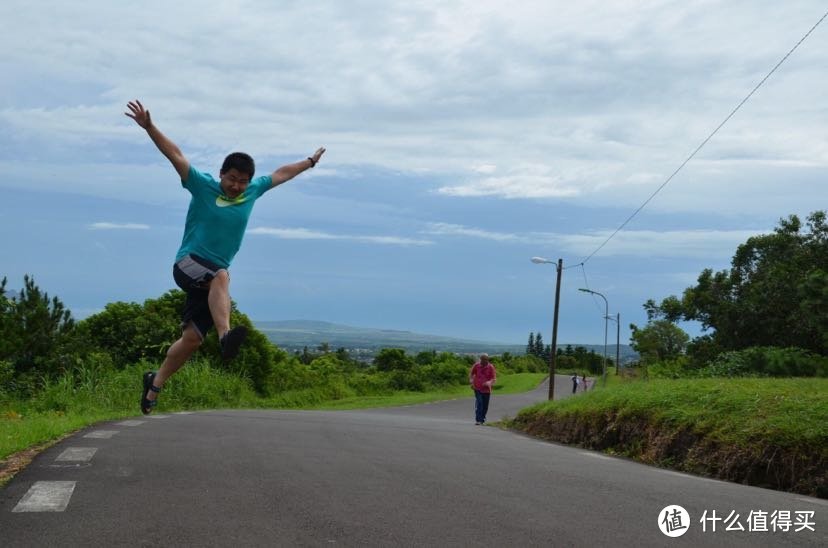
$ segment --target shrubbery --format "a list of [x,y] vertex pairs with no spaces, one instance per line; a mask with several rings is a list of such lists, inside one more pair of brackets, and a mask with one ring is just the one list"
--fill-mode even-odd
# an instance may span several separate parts
[[655,378],[692,378],[715,377],[828,377],[828,358],[800,348],[792,347],[785,348],[768,346],[762,346],[721,353],[705,366],[700,368],[694,367],[690,357],[682,356],[648,365],[641,365],[647,376]]
[[[102,311],[76,323],[57,298],[50,299],[27,276],[24,290],[12,300],[4,296],[5,280],[0,283],[0,321],[5,331],[0,346],[0,397],[30,398],[38,408],[58,410],[71,408],[73,399],[92,397],[103,399],[104,408],[112,398],[119,401],[129,392],[134,401],[138,374],[127,380],[122,373],[129,371],[158,369],[170,345],[181,335],[180,312],[184,305],[185,293],[174,289],[155,299],[148,299],[143,304],[122,302],[108,303]],[[350,359],[345,349],[329,352],[326,344],[317,353],[294,356],[273,345],[233,303],[230,324],[248,326],[249,334],[237,358],[228,364],[221,361],[216,332],[212,330],[190,362],[165,389],[166,401],[185,384],[218,382],[216,390],[211,391],[208,386],[187,386],[186,393],[199,394],[195,406],[207,406],[240,396],[236,394],[220,394],[228,386],[217,378],[237,379],[265,399],[291,392],[308,401],[318,397],[328,399],[359,395],[386,394],[395,391],[420,391],[466,384],[473,359],[445,352],[427,351],[411,356],[401,349],[382,349],[371,366]],[[542,370],[542,361],[532,357],[510,358],[504,369],[518,372]],[[192,376],[193,371],[215,371],[217,375]]]
[[[493,362],[498,372],[503,373],[543,373],[548,371],[550,365],[546,361],[532,354],[528,354],[520,356],[513,356],[507,353],[499,358],[494,358]],[[560,355],[557,359],[561,359]]]
[[806,377],[813,376],[824,377],[828,376],[828,358],[800,348],[791,347],[787,348],[771,347],[752,347],[743,350],[727,352],[720,354],[706,367],[699,371],[701,376],[756,376],[779,377]]

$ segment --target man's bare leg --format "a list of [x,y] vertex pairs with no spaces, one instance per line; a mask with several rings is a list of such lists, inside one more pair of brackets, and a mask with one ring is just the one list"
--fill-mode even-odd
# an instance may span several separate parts
[[222,358],[226,360],[233,359],[238,353],[240,347],[247,335],[247,328],[242,325],[230,330],[230,320],[231,302],[229,292],[229,273],[225,270],[220,270],[210,282],[208,298],[208,304],[219,338]]
[[[181,368],[202,343],[202,338],[191,321],[185,328],[181,336],[168,350],[164,361],[162,365],[155,375],[153,385],[159,388],[163,387],[166,380]],[[150,390],[147,394],[146,398],[151,401],[157,399],[158,394]]]
[[210,282],[208,300],[208,304],[217,332],[220,340],[229,330],[231,303],[229,292],[229,273],[225,270],[220,270]]

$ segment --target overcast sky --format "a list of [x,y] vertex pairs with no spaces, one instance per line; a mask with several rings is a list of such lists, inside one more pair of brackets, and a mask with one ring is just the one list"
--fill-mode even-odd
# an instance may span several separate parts
[[[170,267],[181,240],[189,195],[145,133],[123,114],[127,101],[140,98],[158,127],[179,145],[196,168],[216,174],[225,155],[239,149],[254,155],[260,174],[306,157],[321,145],[329,150],[315,169],[268,193],[256,204],[242,248],[231,268],[231,292],[240,309],[255,320],[307,319],[523,344],[532,330],[551,338],[555,268],[530,263],[532,255],[564,260],[565,268],[583,262],[648,198],[826,12],[825,1],[740,1],[383,1],[317,2],[226,1],[60,2],[6,0],[0,4],[0,72],[0,224],[4,245],[0,273],[17,290],[25,273],[82,318],[117,300],[142,302],[174,287]],[[726,269],[737,246],[752,235],[772,231],[780,218],[828,207],[828,23],[821,24],[684,169],[615,237],[583,265],[563,272],[559,343],[603,343],[605,303],[576,290],[586,286],[607,296],[610,314],[621,313],[621,342],[629,341],[628,323],[646,324],[642,303],[684,291],[704,268]]]

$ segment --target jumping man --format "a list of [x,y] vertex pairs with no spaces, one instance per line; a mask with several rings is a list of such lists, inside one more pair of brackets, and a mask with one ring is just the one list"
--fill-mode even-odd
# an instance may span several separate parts
[[186,294],[186,302],[182,316],[182,335],[169,349],[162,365],[156,373],[144,373],[141,411],[148,415],[156,405],[158,394],[168,378],[180,369],[201,344],[211,327],[215,325],[219,337],[222,357],[226,360],[234,358],[247,334],[245,326],[230,327],[229,266],[240,247],[254,202],[269,190],[290,180],[318,163],[326,148],[320,148],[305,160],[282,166],[270,174],[254,178],[255,166],[253,159],[245,153],[235,152],[226,157],[221,168],[219,180],[194,168],[179,148],[156,127],[141,102],[136,100],[128,103],[129,112],[124,113],[144,129],[160,151],[172,164],[179,176],[183,187],[192,195],[187,214],[182,242],[173,267],[173,276],[176,283]]

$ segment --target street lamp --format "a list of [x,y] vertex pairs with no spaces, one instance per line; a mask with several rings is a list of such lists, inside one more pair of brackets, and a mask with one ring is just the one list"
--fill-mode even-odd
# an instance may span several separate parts
[[[553,320],[552,337],[550,352],[549,377],[548,400],[554,400],[554,394],[555,372],[557,348],[557,334],[559,311],[560,292],[562,269],[562,259],[558,259],[556,267],[557,271],[557,275],[554,310]],[[531,261],[536,264],[554,264],[554,261],[540,257],[532,257]]]
[[592,294],[597,295],[603,298],[605,302],[605,313],[604,317],[605,321],[604,353],[603,366],[603,383],[606,387],[607,377],[606,365],[607,355],[607,334],[608,326],[607,317],[609,316],[608,311],[608,302],[605,296],[599,292],[588,289],[583,288],[579,288],[579,292],[580,291]]
[[615,318],[611,316],[606,316],[606,319],[616,322],[617,326],[617,331],[616,354],[616,377],[619,373],[620,359],[620,313],[617,313]]

